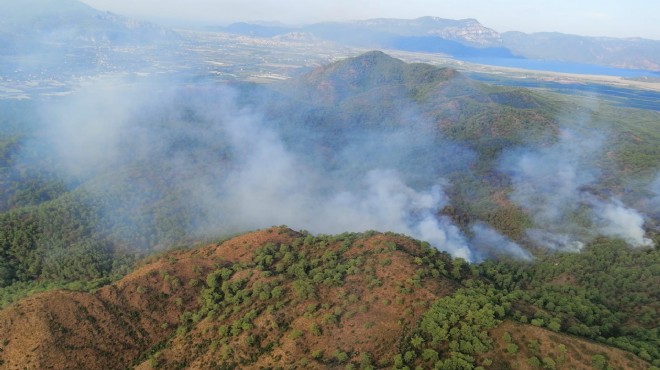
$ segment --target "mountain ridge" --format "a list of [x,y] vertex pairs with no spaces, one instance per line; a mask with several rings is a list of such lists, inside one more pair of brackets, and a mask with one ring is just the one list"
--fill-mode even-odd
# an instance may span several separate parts
[[[460,368],[472,368],[471,362],[489,367],[525,364],[529,355],[543,361],[587,368],[597,359],[618,368],[643,369],[649,364],[623,351],[529,324],[512,322],[504,313],[510,310],[507,298],[481,286],[475,269],[418,241],[396,234],[371,232],[352,234],[313,236],[281,226],[243,234],[223,242],[151,257],[122,279],[93,293],[58,291],[38,294],[0,310],[0,364],[9,369],[25,366],[58,369],[76,367],[90,369],[123,369],[129,366],[138,369],[194,367],[204,369],[223,367],[259,368],[265,366],[296,366],[308,368],[343,368],[350,364],[364,368],[400,367],[404,363],[424,366],[462,364]],[[454,310],[461,317],[463,330],[476,330],[472,343],[479,351],[458,342],[462,335],[455,331],[433,344],[425,326],[438,319],[436,333],[448,322],[432,315],[439,309],[447,315]]]
[[0,50],[0,68],[6,74],[23,78],[33,76],[60,76],[78,73],[93,73],[114,72],[127,66],[146,65],[152,56],[147,56],[146,52],[158,49],[165,50],[181,41],[181,37],[175,32],[151,23],[97,10],[77,0],[69,0],[61,2],[52,0],[31,0],[28,4],[4,1],[0,5],[0,41],[4,45]]
[[374,48],[378,47],[412,51],[443,53],[458,57],[509,58],[521,58],[591,64],[627,69],[641,69],[660,72],[660,41],[640,38],[622,38],[582,36],[553,32],[526,33],[514,31],[500,33],[483,25],[475,19],[454,20],[428,16],[412,19],[382,18],[342,22],[327,22],[298,27],[256,25],[242,23],[216,29],[226,32],[243,34],[261,37],[271,37],[287,32],[302,31],[311,33],[318,37],[336,42]]
[[[7,2],[0,5],[2,12],[0,16],[0,24],[4,25],[4,29],[0,30],[9,36],[30,38],[43,34],[47,35],[52,34],[51,39],[57,40],[61,38],[62,42],[89,42],[95,40],[129,44],[150,41],[166,40],[176,34],[153,24],[121,16],[113,13],[100,11],[76,0],[68,0],[64,2],[45,0],[30,0],[31,4],[17,6],[14,2]],[[134,39],[127,36],[133,31]],[[142,36],[137,38],[138,32]]]

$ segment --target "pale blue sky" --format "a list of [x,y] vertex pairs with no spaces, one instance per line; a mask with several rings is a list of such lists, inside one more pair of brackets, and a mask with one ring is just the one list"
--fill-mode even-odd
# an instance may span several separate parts
[[631,37],[641,37],[660,40],[660,1],[653,0],[360,0],[142,0],[83,0],[83,2],[102,10],[154,20],[175,19],[225,23],[237,21],[263,20],[299,24],[330,20],[360,19],[381,17],[412,18],[427,15],[453,19],[476,18],[484,25],[501,32],[515,30],[527,32],[554,31],[594,36]]

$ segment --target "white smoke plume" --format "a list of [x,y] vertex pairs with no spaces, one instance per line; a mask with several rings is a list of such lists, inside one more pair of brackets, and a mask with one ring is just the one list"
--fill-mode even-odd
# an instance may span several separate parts
[[576,240],[574,236],[563,234],[556,232],[550,232],[540,229],[528,229],[526,232],[526,236],[537,245],[554,251],[559,250],[569,252],[578,252],[582,250],[585,245],[583,242]]
[[[131,233],[139,233],[143,216],[127,218],[126,214],[152,212],[154,205],[167,200],[171,191],[184,197],[180,206],[194,213],[194,221],[187,225],[187,233],[195,235],[213,235],[226,234],[283,224],[317,233],[376,230],[403,233],[429,242],[436,247],[473,262],[475,257],[460,229],[448,218],[437,214],[449,201],[443,190],[442,172],[449,168],[463,168],[474,156],[454,144],[438,145],[421,124],[403,126],[394,130],[363,135],[346,134],[339,148],[324,162],[325,149],[305,144],[308,138],[303,132],[285,132],[253,109],[242,108],[237,102],[236,92],[226,87],[212,87],[208,90],[170,88],[156,83],[137,87],[109,81],[45,106],[45,140],[34,145],[47,145],[66,175],[80,179],[85,190],[113,200],[105,205],[104,214],[115,224],[121,224]],[[418,120],[411,113],[400,119]]]
[[373,170],[368,172],[363,180],[364,187],[358,192],[344,192],[337,195],[327,204],[330,208],[328,214],[339,210],[338,224],[332,226],[338,230],[349,230],[353,231],[370,229],[391,231],[406,234],[428,242],[435,246],[467,261],[474,261],[474,256],[460,230],[446,217],[437,215],[438,211],[449,203],[440,186],[434,186],[427,191],[416,191],[403,182],[399,174],[391,170]]
[[482,260],[493,257],[507,256],[527,261],[533,260],[532,254],[507,237],[502,235],[484,223],[478,222],[471,226],[470,229],[474,236],[470,239],[470,244]]
[[593,218],[598,231],[604,235],[620,238],[624,240],[631,245],[636,246],[648,246],[652,245],[651,239],[645,237],[645,232],[643,228],[644,222],[643,216],[636,210],[625,206],[622,202],[616,199],[612,199],[607,202],[599,201],[592,202],[593,210]]
[[[222,227],[233,229],[248,229],[264,227],[276,224],[285,224],[319,233],[335,233],[372,230],[399,232],[428,241],[434,246],[470,261],[474,258],[460,230],[447,218],[436,215],[449,201],[438,184],[425,191],[414,189],[407,184],[400,173],[393,169],[369,168],[361,177],[349,179],[335,177],[338,173],[343,174],[346,169],[341,167],[335,172],[325,173],[287,149],[277,133],[266,125],[262,119],[256,115],[229,110],[229,115],[223,115],[218,121],[227,135],[236,163],[218,186],[207,186],[216,190],[216,196],[209,196],[208,192],[194,191],[204,197],[200,200],[211,206],[206,211],[212,220],[221,220],[221,224],[206,226],[213,230]],[[361,157],[357,155],[349,160],[359,161]]]
[[638,211],[626,206],[616,198],[604,199],[595,195],[589,188],[598,181],[599,171],[594,164],[596,159],[603,154],[602,149],[605,139],[603,135],[590,136],[591,129],[580,132],[578,128],[571,130],[564,130],[556,144],[539,150],[521,150],[509,152],[503,156],[500,167],[505,172],[511,176],[513,188],[510,198],[533,216],[537,229],[527,230],[527,236],[537,245],[552,249],[575,251],[581,249],[584,243],[599,235],[621,238],[633,246],[647,246],[650,242],[644,235],[644,218]]
[[[470,261],[506,255],[527,260],[532,256],[517,244],[483,223],[472,224],[469,238],[448,218],[438,213],[450,202],[444,191],[448,172],[467,169],[476,158],[470,151],[434,135],[435,128],[409,109],[394,119],[399,124],[386,130],[354,128],[335,134],[339,141],[328,143],[314,127],[285,126],[269,121],[258,106],[240,106],[237,92],[227,87],[181,87],[170,82],[128,85],[114,81],[104,82],[45,107],[45,140],[34,144],[51,148],[53,160],[70,176],[80,180],[87,190],[112,199],[104,213],[114,225],[121,224],[130,236],[140,232],[145,213],[154,212],[154,204],[176,200],[178,207],[193,215],[186,221],[178,214],[157,216],[170,217],[188,234],[201,236],[227,234],[282,224],[319,233],[374,230],[398,232],[428,241],[434,246]],[[600,175],[590,161],[600,153],[603,137],[589,138],[576,131],[565,130],[556,144],[541,149],[512,151],[502,156],[500,168],[511,176],[513,188],[510,198],[532,215],[537,226],[525,234],[536,245],[559,250],[578,250],[590,239],[600,234],[621,238],[633,245],[649,245],[643,229],[644,216],[616,199],[602,199],[588,190]],[[137,211],[140,216],[130,218],[126,215]]]

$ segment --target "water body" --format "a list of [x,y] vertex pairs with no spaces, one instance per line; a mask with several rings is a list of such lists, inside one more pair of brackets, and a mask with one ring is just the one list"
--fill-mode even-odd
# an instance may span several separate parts
[[457,57],[457,59],[471,63],[532,70],[566,73],[577,74],[614,76],[627,78],[648,77],[660,77],[660,72],[644,70],[626,69],[603,66],[584,64],[555,61],[547,61],[516,58],[499,58],[477,57],[466,57],[468,58]]
[[579,95],[596,96],[620,106],[660,111],[660,92],[656,91],[610,86],[610,85],[590,83],[563,83],[530,79],[517,79],[511,78],[505,79],[499,76],[494,76],[486,74],[474,73],[470,73],[470,77],[474,79],[494,84],[530,88],[539,88],[548,89],[556,92],[575,95]]

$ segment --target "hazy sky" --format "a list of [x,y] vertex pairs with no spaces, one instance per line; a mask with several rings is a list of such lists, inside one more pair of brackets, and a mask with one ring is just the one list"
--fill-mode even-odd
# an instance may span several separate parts
[[298,24],[330,20],[362,19],[380,17],[411,18],[427,15],[453,19],[476,18],[483,24],[498,31],[520,30],[526,32],[551,31],[597,36],[630,37],[642,37],[660,40],[660,1],[654,0],[322,0],[102,0],[83,0],[83,2],[102,10],[107,10],[124,15],[135,16],[152,20],[194,20],[225,23],[229,22],[263,20]]

